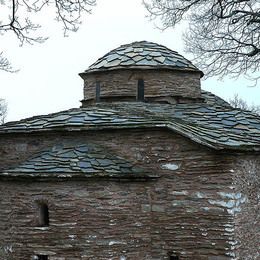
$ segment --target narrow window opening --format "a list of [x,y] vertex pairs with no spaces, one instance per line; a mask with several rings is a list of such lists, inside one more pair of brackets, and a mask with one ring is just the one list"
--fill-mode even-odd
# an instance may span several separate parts
[[33,258],[36,260],[48,260],[48,258],[49,260],[48,255],[37,255]]
[[101,89],[100,82],[96,82],[96,102],[100,102],[100,93]]
[[171,251],[172,252],[168,252],[169,260],[180,260],[180,258],[177,253],[177,256],[176,253],[175,253]]
[[144,101],[144,80],[142,79],[138,79],[137,94],[137,101]]
[[[42,204],[39,204],[39,226],[45,227],[43,226],[49,226],[49,212],[48,205],[44,203],[40,203]],[[47,258],[42,258],[45,259]]]

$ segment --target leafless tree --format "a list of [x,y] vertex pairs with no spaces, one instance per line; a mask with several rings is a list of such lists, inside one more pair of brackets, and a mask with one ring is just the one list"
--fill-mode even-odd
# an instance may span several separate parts
[[12,66],[8,59],[4,57],[2,51],[0,54],[0,70],[9,71],[7,72],[12,72],[13,70]]
[[[91,8],[96,4],[96,0],[72,0],[68,1],[64,0],[13,0],[9,1],[5,0],[0,0],[1,14],[5,14],[1,17],[0,26],[0,35],[8,33],[13,33],[17,38],[21,45],[25,43],[33,44],[34,43],[40,43],[48,39],[37,35],[37,30],[41,26],[35,22],[35,14],[37,14],[44,11],[45,9],[49,11],[50,15],[53,13],[57,21],[62,23],[65,37],[69,31],[77,31],[82,19],[82,13],[91,13]],[[12,67],[8,59],[3,56],[3,53],[0,53],[0,70],[13,71]]]
[[229,102],[232,107],[237,108],[244,110],[251,111],[253,113],[260,115],[260,108],[259,104],[258,106],[253,104],[249,105],[246,101],[239,97],[238,94],[235,94],[233,98],[228,100],[230,101]]
[[161,18],[163,28],[173,27],[181,21],[185,20],[189,22],[189,26],[184,35],[185,43],[187,47],[186,50],[194,55],[194,61],[200,69],[204,71],[207,76],[217,76],[221,78],[227,75],[233,77],[237,77],[243,74],[257,81],[260,77],[259,73],[260,63],[260,0],[143,0],[146,7],[150,13],[152,18]]
[[3,99],[0,98],[0,124],[3,124],[5,121],[7,114],[7,102]]

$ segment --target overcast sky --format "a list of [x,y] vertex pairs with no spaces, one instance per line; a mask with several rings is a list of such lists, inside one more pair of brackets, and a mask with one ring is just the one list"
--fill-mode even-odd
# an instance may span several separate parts
[[[183,52],[184,48],[181,37],[182,27],[161,31],[157,29],[154,22],[149,21],[146,11],[142,5],[142,0],[97,0],[97,6],[93,8],[92,14],[84,17],[82,25],[77,33],[72,33],[64,39],[61,25],[53,21],[54,19],[49,10],[37,18],[44,24],[41,33],[49,38],[44,44],[20,47],[15,37],[10,34],[1,37],[1,47],[5,54],[11,61],[14,67],[21,70],[17,73],[7,73],[0,70],[0,98],[5,98],[8,103],[8,121],[16,120],[39,114],[45,114],[80,106],[80,101],[83,97],[83,80],[77,75],[99,58],[109,51],[121,45],[135,41],[147,40],[161,44],[182,54],[187,58],[192,58]],[[227,79],[221,82],[214,79],[202,80],[202,88],[218,95],[227,100],[237,93],[249,103],[260,105],[260,87],[248,87],[249,83],[242,79],[235,81]]]

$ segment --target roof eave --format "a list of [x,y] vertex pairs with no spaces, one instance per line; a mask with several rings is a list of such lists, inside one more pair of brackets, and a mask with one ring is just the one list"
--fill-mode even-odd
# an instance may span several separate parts
[[85,71],[78,74],[80,77],[84,79],[84,76],[87,75],[91,74],[108,72],[112,71],[121,70],[161,70],[180,71],[189,72],[200,73],[200,75],[201,79],[204,75],[204,73],[198,69],[196,68],[185,68],[181,67],[165,66],[145,66],[138,65],[134,66],[126,66],[128,67],[122,66],[112,67],[96,69],[91,69],[85,70]]
[[94,180],[103,180],[124,181],[144,181],[155,180],[161,177],[156,174],[151,173],[133,174],[106,174],[100,173],[86,174],[78,172],[68,173],[57,173],[35,172],[22,172],[22,173],[3,171],[5,172],[0,172],[0,180],[11,180],[22,181],[26,180],[37,181],[50,181],[55,180],[64,181],[73,180],[78,181],[80,180],[85,181],[90,180],[88,181]]
[[77,126],[49,128],[41,129],[37,129],[14,131],[10,130],[5,132],[0,132],[0,135],[11,134],[18,134],[16,133],[25,134],[39,133],[54,132],[62,132],[60,131],[69,132],[89,131],[106,130],[118,130],[125,129],[160,128],[164,128],[174,132],[183,136],[189,139],[194,142],[215,150],[227,150],[251,152],[256,152],[260,151],[260,145],[240,145],[234,146],[223,144],[217,143],[219,142],[213,140],[209,141],[199,137],[192,133],[185,131],[181,128],[177,122],[174,124],[170,122],[162,122],[158,121],[156,122],[152,122],[144,124],[144,123],[139,124],[119,125],[107,125],[87,127],[83,127]]

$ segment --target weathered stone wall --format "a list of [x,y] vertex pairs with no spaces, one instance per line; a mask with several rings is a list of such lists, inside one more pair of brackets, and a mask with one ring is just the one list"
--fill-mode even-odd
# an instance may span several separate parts
[[103,73],[102,72],[84,75],[84,100],[91,100],[96,98],[96,82],[100,82],[101,90],[101,98],[116,97],[120,99],[127,97],[132,97],[136,98],[137,94],[137,83],[138,79],[144,79],[145,98],[158,97],[179,96],[187,98],[200,98],[201,93],[200,82],[200,72],[193,72],[162,70],[117,70]]
[[230,197],[230,200],[235,206],[232,212],[235,218],[235,242],[233,246],[236,250],[237,259],[246,259],[255,260],[260,259],[260,248],[259,244],[260,234],[260,155],[257,156],[241,156],[236,161],[231,171],[233,175],[234,193],[232,193],[236,196]]
[[[232,173],[234,159],[226,153],[219,153],[196,144],[181,136],[165,130],[128,130],[130,131],[90,132],[63,135],[59,133],[42,136],[38,135],[21,135],[0,137],[0,170],[7,168],[30,157],[36,152],[64,142],[78,141],[82,143],[93,143],[104,146],[114,154],[127,158],[137,165],[160,175],[159,180],[140,182],[120,182],[108,180],[29,182],[0,181],[1,198],[0,203],[0,244],[2,248],[2,254],[9,254],[12,259],[28,259],[37,254],[48,254],[51,260],[60,259],[123,259],[169,259],[168,253],[172,252],[182,259],[222,260],[235,258],[232,247],[234,243],[234,218],[232,210],[237,206],[230,203],[229,194],[233,194]],[[36,222],[38,213],[37,206],[38,201],[48,202],[50,214],[50,226],[46,228],[38,228]]]

